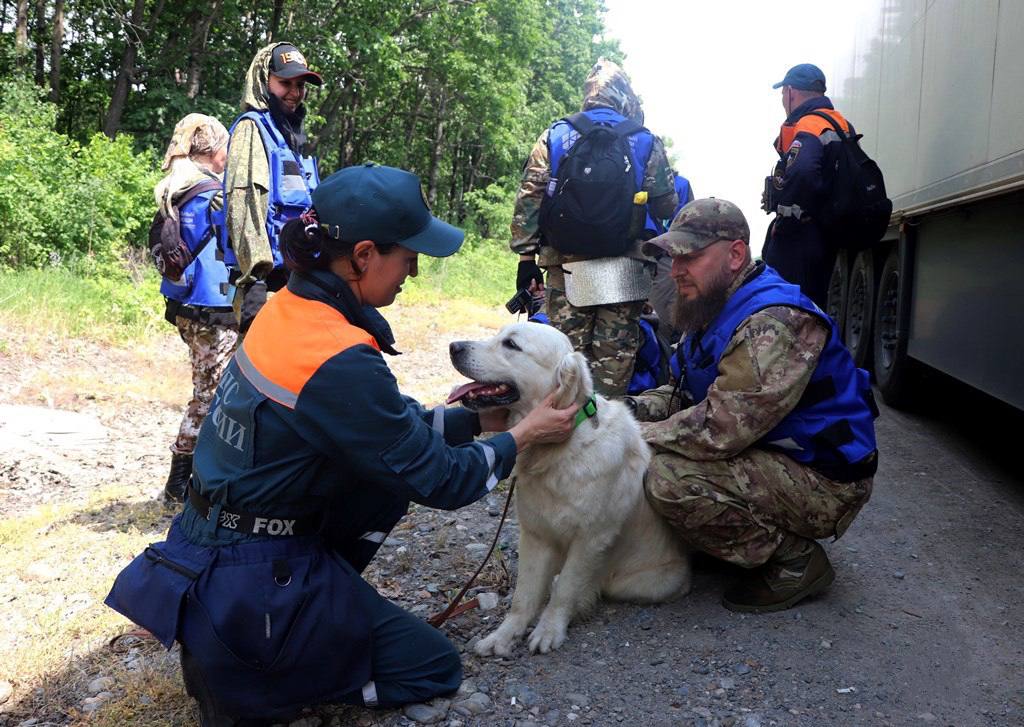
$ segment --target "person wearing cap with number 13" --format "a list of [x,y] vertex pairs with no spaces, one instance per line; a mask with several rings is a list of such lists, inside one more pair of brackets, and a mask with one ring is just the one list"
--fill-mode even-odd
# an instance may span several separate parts
[[310,69],[303,54],[292,44],[279,42],[264,47],[254,56],[247,73],[241,99],[241,114],[232,125],[225,176],[226,203],[224,211],[213,220],[218,227],[219,243],[225,263],[231,272],[230,279],[236,286],[233,303],[240,325],[240,333],[244,334],[256,313],[266,301],[268,291],[273,292],[283,287],[287,279],[279,244],[281,228],[311,204],[311,194],[320,181],[316,160],[306,154],[304,125],[307,84],[322,85],[322,77]]
[[[449,256],[460,247],[464,233],[431,216],[415,174],[372,164],[344,168],[324,181],[313,193],[313,207],[282,230],[282,251],[292,272],[287,285],[264,306],[222,377],[196,449],[193,487],[165,542],[151,546],[120,574],[106,602],[169,645],[181,641],[185,687],[200,703],[204,724],[229,725],[242,718],[287,719],[306,706],[325,701],[384,707],[425,700],[458,689],[462,674],[458,652],[438,630],[383,598],[359,576],[411,502],[451,511],[480,499],[511,471],[518,451],[534,443],[562,441],[571,433],[576,407],[555,410],[547,400],[506,432],[506,412],[479,415],[456,407],[427,409],[401,393],[381,353],[395,354],[391,332],[376,309],[392,304],[406,278],[417,274],[417,255]],[[474,442],[481,431],[500,433]]]

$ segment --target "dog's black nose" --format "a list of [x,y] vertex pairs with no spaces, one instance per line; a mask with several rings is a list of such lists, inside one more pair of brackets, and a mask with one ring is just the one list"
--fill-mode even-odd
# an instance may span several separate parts
[[462,353],[467,347],[468,342],[464,341],[455,341],[450,343],[449,349],[450,351],[450,356],[454,357]]

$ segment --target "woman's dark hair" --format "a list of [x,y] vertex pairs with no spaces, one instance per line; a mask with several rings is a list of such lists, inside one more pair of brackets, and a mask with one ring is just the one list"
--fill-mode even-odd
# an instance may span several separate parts
[[[335,259],[351,256],[357,241],[348,241],[332,238],[320,227],[309,225],[301,219],[296,218],[286,223],[280,232],[279,239],[280,250],[285,263],[289,269],[302,272],[317,270],[326,270]],[[374,243],[382,255],[388,254],[398,247],[396,243]]]

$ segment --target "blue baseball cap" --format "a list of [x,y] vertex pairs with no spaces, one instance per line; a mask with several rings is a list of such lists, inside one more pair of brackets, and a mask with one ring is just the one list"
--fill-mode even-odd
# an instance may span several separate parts
[[797,90],[825,92],[826,88],[826,81],[824,73],[816,65],[806,63],[794,66],[787,72],[783,80],[773,85],[774,90],[784,86],[789,86]]
[[322,228],[332,237],[349,242],[368,240],[383,244],[396,243],[416,252],[436,257],[448,257],[460,248],[464,238],[463,231],[433,216],[424,198],[419,178],[408,171],[371,163],[341,169],[324,180],[312,193],[312,200]]

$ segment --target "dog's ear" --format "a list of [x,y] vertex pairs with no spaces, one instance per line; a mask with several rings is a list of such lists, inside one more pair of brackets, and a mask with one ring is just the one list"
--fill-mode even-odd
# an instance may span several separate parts
[[591,395],[593,388],[592,379],[588,363],[583,355],[577,351],[564,355],[557,368],[555,374],[556,384],[554,404],[555,408],[565,408],[574,403],[582,403]]

